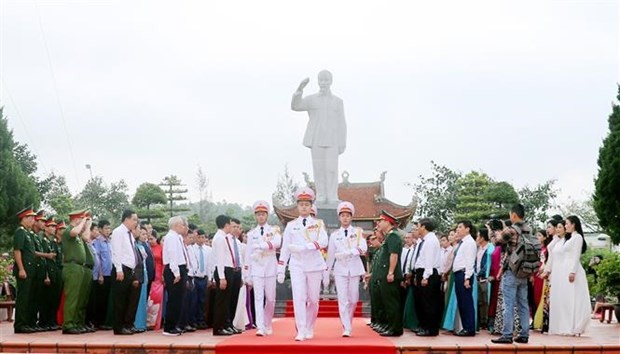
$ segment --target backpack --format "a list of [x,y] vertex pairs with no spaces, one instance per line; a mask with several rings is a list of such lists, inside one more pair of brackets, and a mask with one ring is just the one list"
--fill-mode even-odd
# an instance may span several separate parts
[[513,225],[512,227],[517,233],[518,237],[517,244],[509,259],[509,267],[513,273],[518,278],[529,278],[534,275],[539,271],[541,265],[540,256],[542,247],[536,236],[532,234],[527,226],[521,225]]

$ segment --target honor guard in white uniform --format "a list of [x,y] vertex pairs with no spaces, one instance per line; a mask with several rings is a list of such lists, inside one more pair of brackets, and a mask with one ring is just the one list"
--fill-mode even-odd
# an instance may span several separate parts
[[326,264],[320,249],[328,246],[328,237],[322,222],[310,216],[310,211],[315,197],[313,189],[305,187],[298,190],[295,194],[297,202],[297,208],[300,216],[296,219],[289,222],[286,227],[283,236],[282,248],[278,265],[278,274],[277,279],[279,283],[283,283],[286,263],[288,263],[291,280],[295,319],[297,330],[295,340],[300,341],[313,338],[314,332],[314,327],[318,313],[318,309],[322,274],[326,268]]
[[272,322],[276,300],[276,285],[277,265],[276,250],[280,248],[282,240],[281,232],[279,227],[270,225],[266,222],[270,208],[269,202],[261,200],[254,203],[253,208],[257,226],[247,233],[246,261],[244,268],[246,283],[253,286],[254,290],[254,301],[256,318],[257,336],[263,336],[272,334]]
[[358,227],[353,227],[351,224],[354,213],[354,206],[349,202],[344,201],[338,205],[337,210],[341,226],[338,230],[332,233],[329,239],[328,253],[327,258],[327,270],[323,278],[324,285],[329,282],[330,273],[333,271],[337,290],[340,319],[343,326],[343,337],[350,337],[352,330],[352,321],[353,317],[359,297],[359,287],[360,277],[366,273],[360,256],[366,253],[367,249],[367,243],[363,236],[363,230]]

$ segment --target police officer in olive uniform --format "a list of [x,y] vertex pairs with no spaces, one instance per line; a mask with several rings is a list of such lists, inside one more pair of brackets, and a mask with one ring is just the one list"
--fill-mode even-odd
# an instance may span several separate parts
[[63,314],[64,321],[63,326],[63,334],[78,334],[85,333],[86,329],[80,325],[79,312],[80,299],[83,294],[83,288],[84,272],[86,260],[86,254],[81,235],[90,228],[90,222],[85,216],[85,211],[76,211],[69,214],[70,220],[70,224],[64,232],[62,236],[62,247],[64,255],[63,276],[65,299]]
[[30,230],[34,223],[34,217],[36,214],[31,208],[27,208],[16,214],[20,220],[20,226],[15,232],[13,242],[15,263],[13,269],[13,274],[17,280],[14,331],[16,333],[32,333],[37,331],[33,328],[36,324],[31,322],[31,314],[34,295],[32,291],[32,284],[36,267],[35,265],[34,242],[31,235]]
[[54,306],[54,295],[60,277],[60,273],[57,267],[56,260],[57,253],[55,252],[55,248],[56,243],[54,239],[57,225],[53,218],[49,218],[45,222],[44,236],[42,240],[43,251],[53,256],[45,258],[45,262],[46,276],[43,284],[42,291],[43,297],[39,299],[41,303],[39,318],[39,326],[51,331],[59,330],[61,328],[57,325],[56,316],[57,306]]
[[[30,231],[35,247],[35,268],[32,286],[32,291],[36,299],[43,289],[44,281],[47,275],[46,266],[46,259],[50,256],[43,248],[43,233],[45,218],[44,212],[41,209],[35,216],[35,223]],[[39,322],[42,302],[37,299],[33,302],[33,308],[30,310],[31,322],[35,324],[34,329],[38,331],[45,331],[48,329],[43,327]]]
[[[90,244],[90,235],[91,225],[89,225],[88,230],[84,230],[81,236],[82,238],[82,244],[84,248],[85,260],[82,272],[83,279],[82,280],[82,286],[78,306],[78,325],[89,333],[95,332],[95,328],[90,324],[86,324],[86,312],[91,291],[92,285],[93,270],[95,263],[93,251]],[[92,217],[90,213],[86,211],[85,216],[86,220],[91,224]]]
[[400,291],[399,286],[400,282],[403,278],[400,262],[400,257],[402,250],[402,241],[395,228],[398,223],[397,219],[387,211],[383,210],[379,218],[378,227],[385,235],[385,239],[381,247],[380,254],[375,255],[375,260],[376,266],[374,272],[377,275],[376,282],[380,289],[378,293],[379,298],[379,302],[384,310],[385,320],[387,325],[383,331],[378,333],[382,336],[401,336],[403,332],[403,313],[402,306],[400,302]]

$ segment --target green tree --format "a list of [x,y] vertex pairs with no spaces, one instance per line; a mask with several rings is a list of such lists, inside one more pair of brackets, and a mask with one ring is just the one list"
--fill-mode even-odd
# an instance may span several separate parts
[[548,212],[550,208],[554,206],[554,201],[557,196],[557,192],[554,186],[556,180],[550,180],[533,187],[525,186],[518,191],[519,199],[520,203],[524,205],[526,211],[525,220],[533,226],[540,226],[545,224],[548,218]]
[[166,195],[161,187],[152,183],[142,183],[137,189],[132,201],[133,205],[139,208],[137,211],[140,218],[147,218],[148,222],[151,222],[151,219],[163,218],[164,214],[163,210],[151,209],[151,206],[155,205],[164,204],[168,201]]
[[200,166],[199,167],[196,176],[196,181],[199,192],[200,197],[199,204],[199,215],[202,222],[206,222],[206,217],[207,209],[206,211],[207,203],[207,195],[208,191],[207,188],[209,183],[206,175]]
[[57,175],[52,172],[45,178],[39,181],[38,186],[40,192],[43,205],[45,206],[60,219],[67,219],[68,215],[74,208],[73,198],[68,187],[65,177]]
[[5,251],[9,250],[11,247],[13,233],[18,224],[16,213],[25,207],[31,205],[38,208],[40,200],[40,197],[35,183],[33,179],[29,177],[28,172],[23,170],[21,164],[17,159],[15,149],[19,144],[14,141],[12,132],[8,127],[8,121],[3,114],[3,108],[0,106],[0,250]]
[[299,188],[299,183],[296,182],[291,176],[288,169],[288,164],[285,164],[284,169],[284,173],[278,177],[278,181],[276,185],[276,191],[272,194],[273,202],[277,205],[283,205],[281,206],[291,205],[295,203],[294,195],[295,191]]
[[159,185],[164,188],[164,192],[166,193],[168,202],[169,204],[167,209],[164,209],[169,213],[170,217],[174,216],[174,213],[177,212],[189,211],[191,209],[184,207],[175,207],[174,204],[176,202],[188,199],[184,195],[189,191],[186,189],[178,188],[184,186],[179,178],[175,175],[171,175],[164,178],[164,179]]
[[507,218],[509,215],[509,211],[512,206],[519,201],[517,193],[512,185],[507,182],[503,181],[501,182],[495,182],[488,186],[484,194],[484,199],[489,202],[492,208],[492,215],[498,218]]
[[[620,243],[620,138],[620,107],[617,103],[612,103],[612,112],[609,116],[608,120],[609,128],[609,133],[604,140],[599,152],[598,163],[599,169],[595,184],[594,201],[593,205],[600,222],[600,226],[609,234],[615,244]],[[620,86],[619,84],[617,98],[620,102]]]
[[465,219],[471,221],[475,224],[479,223],[489,218],[495,211],[491,202],[486,199],[489,196],[488,191],[494,183],[489,176],[483,173],[473,171],[458,179],[457,183],[457,190],[456,219],[461,220]]
[[461,176],[461,174],[444,166],[439,165],[431,160],[431,170],[432,172],[430,177],[419,176],[419,182],[415,184],[408,184],[413,188],[418,200],[418,205],[415,216],[432,218],[437,222],[439,231],[445,232],[454,222],[454,212],[456,208],[457,200],[457,182]]
[[122,211],[129,206],[127,190],[128,188],[125,182],[121,180],[108,186],[106,184],[101,176],[95,176],[88,181],[84,188],[77,196],[74,200],[75,207],[82,209],[89,209],[95,219],[107,219],[113,222],[119,222]]
[[571,198],[564,204],[559,206],[562,215],[566,216],[573,215],[578,216],[581,220],[584,231],[598,232],[602,231],[599,221],[593,206],[593,198],[591,195],[590,198],[586,200],[579,201]]

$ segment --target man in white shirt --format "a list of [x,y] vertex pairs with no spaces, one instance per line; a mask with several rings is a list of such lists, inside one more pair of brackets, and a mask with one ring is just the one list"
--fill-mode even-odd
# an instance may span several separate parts
[[276,250],[280,248],[282,240],[279,227],[268,225],[267,220],[270,207],[268,202],[261,200],[254,203],[253,208],[257,226],[248,232],[247,236],[246,259],[244,270],[247,275],[247,281],[248,285],[252,285],[254,290],[254,302],[256,318],[257,336],[263,336],[272,334],[272,321],[274,313],[276,300],[276,285],[277,265]]
[[216,225],[218,229],[213,239],[212,246],[212,251],[215,263],[214,276],[216,287],[214,306],[211,310],[213,311],[213,335],[220,336],[228,336],[236,333],[228,322],[231,302],[231,284],[233,280],[233,273],[241,271],[239,260],[240,260],[236,241],[230,234],[231,228],[231,218],[225,215],[219,215],[216,219]]
[[337,210],[341,227],[336,231],[332,233],[329,239],[327,262],[327,271],[323,278],[324,283],[329,281],[329,275],[333,269],[338,297],[338,302],[340,319],[344,329],[342,337],[350,337],[352,330],[352,321],[359,297],[359,286],[360,276],[365,274],[364,266],[361,257],[367,250],[366,240],[364,239],[362,229],[351,225],[355,209],[352,203],[344,201],[338,205]]
[[112,262],[113,266],[112,273],[115,277],[115,281],[112,282],[111,295],[114,299],[114,311],[113,324],[114,334],[123,335],[132,335],[133,321],[135,314],[129,313],[131,300],[140,291],[138,287],[134,286],[135,276],[135,269],[138,262],[134,236],[130,230],[134,230],[138,222],[137,214],[131,210],[125,210],[122,215],[122,224],[115,228],[112,234],[110,243],[112,254]]
[[443,235],[440,237],[441,255],[440,266],[439,271],[440,275],[444,275],[446,273],[450,271],[450,263],[448,263],[448,259],[453,247],[451,245],[447,235]]
[[420,242],[418,243],[414,258],[415,278],[416,289],[415,294],[415,302],[416,312],[419,323],[419,330],[416,334],[419,336],[437,336],[439,332],[440,321],[442,317],[443,303],[440,288],[441,283],[438,269],[439,271],[441,256],[441,249],[439,241],[434,232],[436,226],[433,220],[427,218],[423,218],[418,221],[418,232],[421,238]]
[[204,230],[200,229],[197,232],[196,242],[190,250],[196,263],[194,274],[194,288],[192,302],[192,307],[190,321],[195,324],[197,329],[206,329],[207,327],[205,316],[205,305],[207,298],[207,286],[210,276],[210,271],[212,259],[211,248],[206,245],[206,234]]
[[454,283],[459,313],[464,329],[454,334],[460,336],[475,336],[475,312],[473,298],[474,269],[477,253],[477,246],[471,234],[477,232],[470,221],[465,220],[458,223],[456,231],[456,236],[460,239],[454,251],[454,258],[452,268],[455,278]]
[[194,278],[196,271],[198,261],[194,252],[190,251],[193,247],[195,243],[195,235],[197,235],[197,226],[193,224],[188,224],[188,228],[185,233],[181,234],[183,241],[184,250],[187,255],[187,280],[185,284],[184,297],[183,295],[181,310],[178,327],[185,332],[195,332],[196,330],[192,321],[193,317],[192,308],[192,302],[195,293]]
[[166,306],[166,312],[163,335],[177,336],[182,334],[182,330],[178,327],[182,306],[182,302],[187,284],[188,278],[188,268],[189,256],[184,244],[183,235],[187,233],[188,229],[188,224],[186,218],[179,216],[174,216],[169,219],[168,223],[169,231],[166,235],[162,250],[162,255],[164,266],[164,271],[163,275],[168,298]]
[[288,263],[291,281],[295,317],[297,332],[296,341],[313,338],[314,325],[318,314],[318,309],[322,274],[326,268],[326,264],[320,249],[328,246],[328,237],[322,222],[310,216],[311,207],[315,198],[314,191],[307,187],[298,189],[295,194],[297,202],[298,218],[289,222],[284,231],[282,248],[278,265],[277,281],[283,284],[286,264]]

